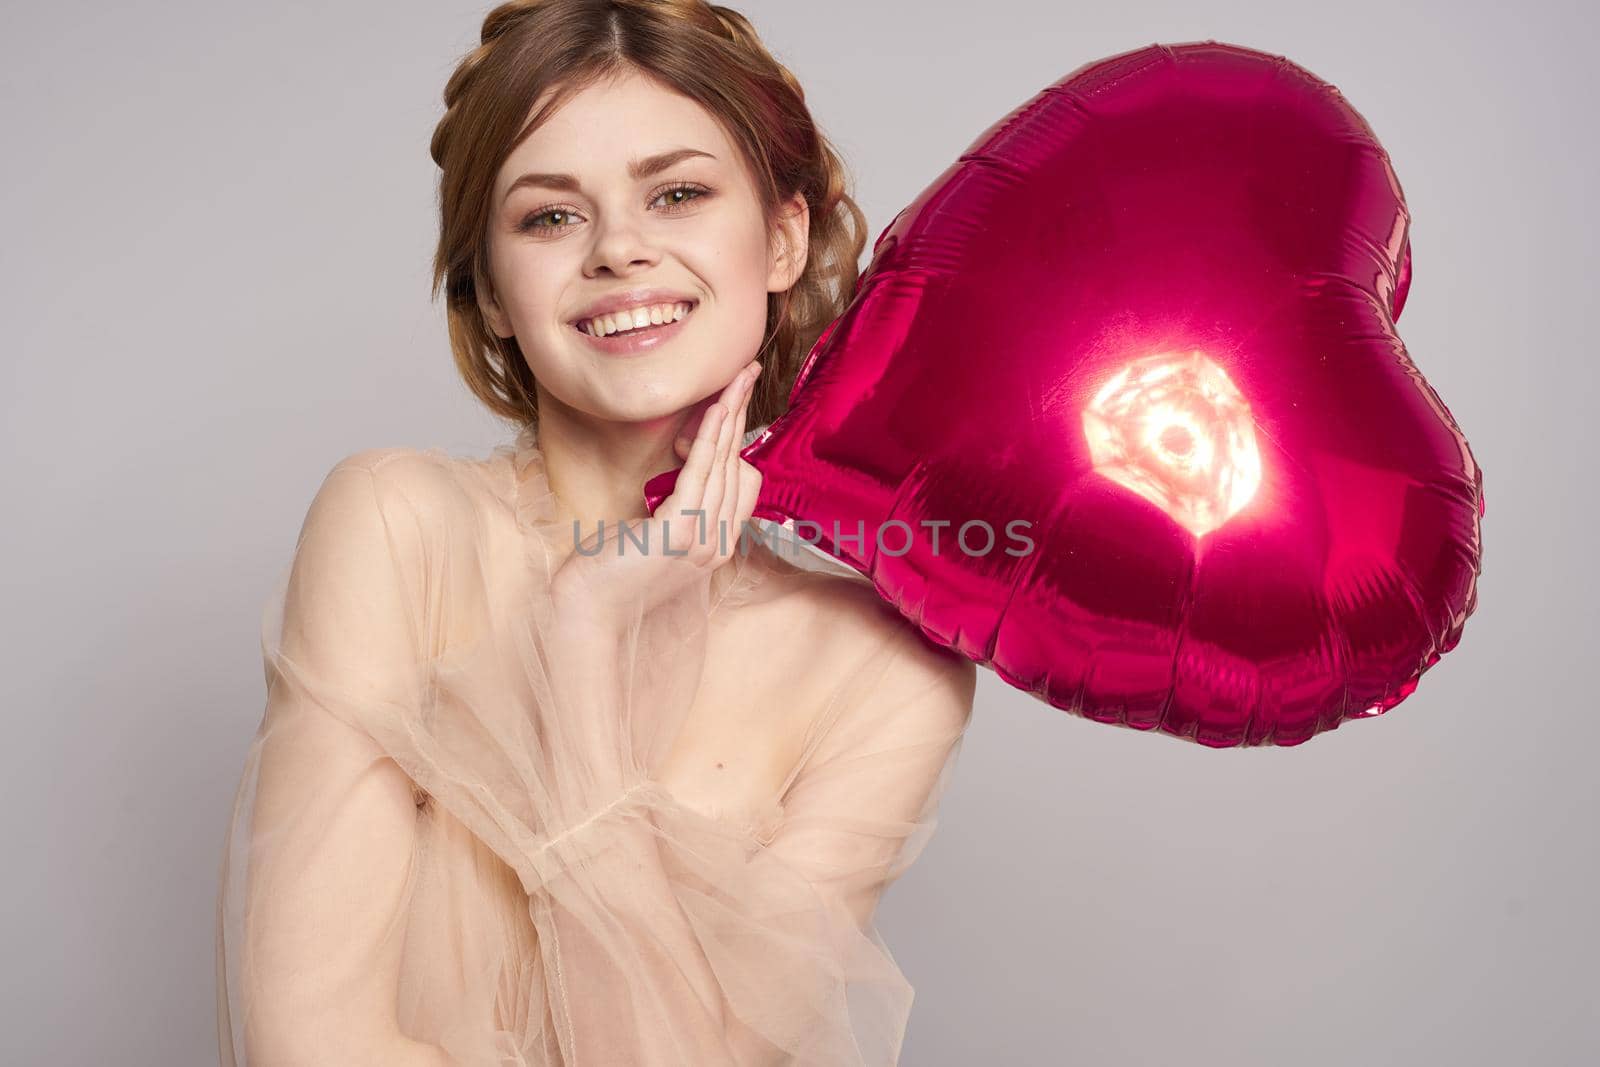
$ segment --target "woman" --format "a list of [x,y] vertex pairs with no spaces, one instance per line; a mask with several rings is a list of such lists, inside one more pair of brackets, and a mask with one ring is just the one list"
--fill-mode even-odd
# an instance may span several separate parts
[[[734,11],[682,0],[548,0],[499,6],[450,82],[432,153],[442,170],[437,280],[448,292],[451,345],[470,388],[519,432],[485,459],[394,447],[360,451],[334,464],[309,508],[289,573],[263,627],[269,699],[238,793],[219,896],[219,1019],[224,1064],[549,1065],[604,1067],[894,1064],[913,996],[872,921],[880,894],[921,851],[971,712],[975,667],[906,624],[864,581],[799,562],[746,534],[760,475],[737,455],[746,429],[778,415],[806,349],[849,296],[865,234],[836,155],[813,126],[799,87]],[[644,480],[682,463],[674,493],[650,517],[641,499]]]

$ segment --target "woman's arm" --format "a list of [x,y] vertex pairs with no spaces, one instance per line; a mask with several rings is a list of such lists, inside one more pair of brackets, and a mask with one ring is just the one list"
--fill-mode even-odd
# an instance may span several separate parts
[[[932,825],[939,785],[970,716],[976,671],[972,663],[907,631],[893,637],[880,661],[840,698],[847,702],[785,799],[785,817],[770,845],[713,890],[747,895],[689,916],[682,903],[705,900],[694,853],[682,854],[637,817],[603,818],[583,828],[604,846],[577,877],[583,891],[554,894],[550,916],[574,1044],[590,1061],[619,1065],[686,1062],[771,1067],[798,1062],[791,1051],[815,1042],[803,1063],[845,1062],[824,1051],[853,1043],[842,985],[860,973],[862,952],[881,962],[865,936],[880,894],[909,864]],[[591,723],[616,722],[620,712],[614,635],[579,629],[562,641],[559,655],[579,676],[608,681],[604,686],[573,686],[574,706]],[[631,1006],[639,995],[668,998],[669,1033],[639,1033]],[[596,915],[620,925],[598,934]],[[600,769],[621,784],[620,766]]]
[[784,799],[785,816],[758,862],[780,866],[803,877],[826,908],[846,917],[864,932],[871,924],[882,892],[914,862],[934,830],[938,804],[972,715],[977,666],[964,656],[935,645],[909,626],[896,622],[900,629],[887,647],[881,671],[868,674],[849,691]]
[[769,844],[751,860],[752,884],[771,888],[765,908],[770,926],[787,943],[812,945],[810,951],[784,960],[786,977],[751,998],[758,1008],[797,1004],[807,1007],[786,1020],[796,1046],[807,1050],[805,1065],[844,1063],[880,1067],[897,1063],[914,993],[878,935],[872,921],[883,892],[916,861],[936,827],[938,806],[972,713],[976,668],[970,660],[934,645],[899,621],[900,630],[866,670],[852,676],[823,720],[823,731],[783,799],[783,815]]
[[[639,818],[650,818],[648,811],[598,819],[594,825],[576,830],[603,837],[606,848],[587,861],[568,887],[555,887],[549,898],[553,933],[548,950],[557,954],[572,1042],[585,1062],[634,1067],[643,1051],[674,1042],[678,1062],[710,1065],[727,1063],[722,995],[717,979],[679,902],[652,828]],[[626,720],[621,627],[592,620],[586,613],[569,609],[560,614],[566,621],[552,639],[552,669],[565,683],[560,688],[566,715],[595,730],[585,753],[600,794],[619,793],[629,784],[615,727]],[[666,1012],[677,1025],[673,1034],[641,1033],[633,1024],[641,1014],[627,1010],[635,998],[666,990],[678,1001]],[[620,929],[597,931],[596,915],[621,923]],[[641,1061],[645,1063],[672,1062],[669,1056]]]
[[229,866],[247,876],[243,886],[242,921],[235,929],[232,1002],[248,1067],[415,1064],[442,1067],[452,1062],[441,1049],[410,1040],[398,1029],[397,992],[417,822],[413,783],[358,724],[419,699],[418,644],[413,607],[401,577],[415,548],[390,529],[378,501],[371,463],[347,461],[331,470],[308,511],[285,592],[279,642],[268,651],[268,704],[261,726],[247,834],[229,846],[243,851]]

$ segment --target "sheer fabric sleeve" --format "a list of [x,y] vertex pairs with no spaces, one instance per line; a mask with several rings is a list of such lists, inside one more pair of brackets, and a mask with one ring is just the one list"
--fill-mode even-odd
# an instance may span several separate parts
[[[880,895],[916,858],[934,828],[936,810],[971,712],[975,667],[902,625],[882,632],[881,643],[837,689],[782,803],[783,816],[764,845],[686,809],[649,777],[650,762],[628,759],[608,801],[599,797],[538,855],[539,883],[530,887],[544,938],[559,962],[561,1017],[575,1062],[640,1067],[687,1063],[753,1067],[764,1065],[889,1065],[897,1063],[913,994],[871,922]],[[651,623],[637,620],[622,658],[640,668],[695,646],[694,610],[649,637]],[[649,688],[616,692],[588,708],[600,721],[641,722],[654,713],[634,702]],[[556,673],[586,660],[569,649]],[[575,691],[572,708],[586,704]]]
[[263,629],[269,700],[236,797],[219,905],[219,1012],[226,1067],[292,1063],[435,1063],[471,1067],[891,1067],[898,1059],[913,992],[871,922],[881,892],[910,865],[926,841],[971,708],[974,666],[929,642],[870,595],[832,600],[855,640],[821,708],[738,709],[776,716],[804,712],[812,726],[771,818],[760,825],[686,803],[665,782],[686,723],[708,709],[703,689],[712,614],[743,581],[743,557],[665,603],[650,602],[605,631],[558,612],[547,592],[572,537],[531,445],[519,450],[513,525],[499,481],[440,454],[387,450],[359,454],[334,468],[310,508],[280,604]]
[[[917,860],[937,826],[937,808],[952,774],[972,709],[976,670],[972,662],[929,643],[913,630],[903,627],[841,688],[783,802],[783,815],[770,842],[752,861],[756,915],[774,948],[741,960],[734,954],[722,959],[729,974],[749,974],[745,981],[729,982],[738,1063],[887,1065],[898,1063],[914,994],[872,921],[883,892]],[[787,1055],[766,1058],[745,1050],[762,1047],[759,1040],[740,1045],[745,1022],[759,1021],[761,1036]]]
[[420,546],[412,530],[389,523],[371,464],[377,453],[352,457],[329,472],[305,516],[289,575],[270,606],[262,635],[268,705],[251,747],[235,804],[219,899],[219,1033],[222,1063],[437,1064],[444,1054],[401,1034],[396,1007],[406,900],[412,865],[416,812],[412,782],[373,733],[374,723],[404,721],[423,700],[423,635],[409,576],[419,572]]
[[762,859],[800,875],[815,891],[821,905],[865,931],[870,928],[880,896],[919,856],[937,825],[937,807],[950,777],[972,710],[977,670],[971,661],[930,644],[908,627],[886,644],[884,656],[842,693],[835,711],[784,800],[785,816]]

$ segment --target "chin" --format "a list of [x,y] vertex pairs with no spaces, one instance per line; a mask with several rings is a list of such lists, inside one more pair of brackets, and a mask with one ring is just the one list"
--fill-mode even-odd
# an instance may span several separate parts
[[648,385],[636,390],[628,390],[628,395],[614,395],[598,399],[594,409],[597,417],[616,422],[642,424],[660,422],[672,419],[691,406],[700,398],[694,395],[694,390],[679,385],[659,389]]

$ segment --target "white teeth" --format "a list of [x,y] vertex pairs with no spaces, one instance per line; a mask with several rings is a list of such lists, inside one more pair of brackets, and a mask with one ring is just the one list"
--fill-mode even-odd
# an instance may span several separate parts
[[608,336],[615,333],[678,321],[688,314],[691,306],[687,303],[679,303],[636,307],[578,322],[578,329],[593,336]]

